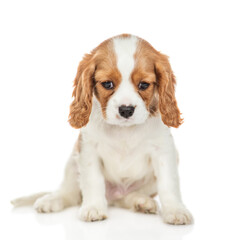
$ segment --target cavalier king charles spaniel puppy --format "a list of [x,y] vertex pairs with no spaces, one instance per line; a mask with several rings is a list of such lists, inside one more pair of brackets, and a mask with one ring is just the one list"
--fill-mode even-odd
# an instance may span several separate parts
[[85,55],[78,68],[74,82],[73,101],[70,107],[69,122],[72,127],[80,129],[80,133],[66,167],[64,179],[59,189],[51,193],[41,193],[17,199],[12,201],[13,205],[18,206],[29,204],[34,204],[36,211],[42,213],[57,212],[71,206],[80,205],[79,216],[83,221],[94,221],[106,219],[108,215],[107,211],[108,205],[126,208],[145,213],[158,213],[158,204],[153,198],[158,193],[161,205],[161,212],[164,222],[171,224],[191,224],[192,216],[183,203],[181,198],[177,166],[178,162],[178,157],[173,138],[170,132],[170,127],[179,127],[182,123],[181,115],[175,96],[175,78],[167,57],[154,49],[149,43],[142,39],[132,35],[124,34],[109,39],[103,42],[90,53]]

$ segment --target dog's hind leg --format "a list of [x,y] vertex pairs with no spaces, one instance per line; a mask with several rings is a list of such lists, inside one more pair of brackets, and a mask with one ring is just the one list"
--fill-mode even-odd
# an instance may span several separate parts
[[143,186],[139,189],[128,194],[122,198],[114,201],[115,202],[111,202],[111,204],[118,207],[130,209],[137,212],[150,213],[154,213],[155,215],[158,211],[158,205],[156,201],[156,200],[152,198],[157,194],[156,180],[153,177],[150,182],[147,184]]
[[158,211],[158,205],[156,201],[153,198],[139,192],[132,192],[119,201],[118,201],[113,205],[120,207],[130,209],[136,212],[151,213],[152,213],[156,214]]
[[34,208],[35,208],[37,212],[46,213],[53,212],[57,212],[62,210],[65,208],[72,206],[79,205],[81,202],[81,196],[78,181],[78,174],[77,169],[76,160],[79,156],[78,157],[78,153],[75,148],[66,166],[64,178],[62,183],[59,189],[56,191],[46,195],[36,200],[34,204]]
[[51,212],[55,212],[60,211],[68,207],[80,204],[81,200],[81,196],[79,186],[77,179],[78,179],[78,175],[76,161],[79,156],[77,147],[75,147],[68,161],[65,169],[65,173],[63,181],[60,187],[57,191],[50,193],[39,193],[29,196],[19,198],[11,201],[14,206],[17,207],[34,204],[34,208],[35,208],[37,212],[46,213]]

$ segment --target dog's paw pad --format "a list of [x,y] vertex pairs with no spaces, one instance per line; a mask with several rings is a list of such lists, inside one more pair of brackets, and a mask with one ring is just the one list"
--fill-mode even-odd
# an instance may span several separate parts
[[158,207],[157,203],[153,198],[147,197],[140,197],[136,198],[134,205],[134,210],[139,212],[148,213],[153,213],[153,214],[157,213],[158,209]]
[[64,202],[61,196],[50,194],[45,196],[41,198],[40,198],[35,202],[34,207],[37,212],[41,213],[45,213],[56,212],[61,211],[64,207]]
[[174,209],[170,209],[172,210],[166,209],[168,210],[163,211],[163,218],[164,222],[168,223],[169,224],[180,225],[184,225],[191,224],[193,222],[193,218],[190,212],[185,208],[176,208]]
[[91,206],[82,206],[79,211],[79,217],[81,220],[89,222],[94,221],[98,221],[103,220],[107,218],[107,214],[105,209],[97,207]]

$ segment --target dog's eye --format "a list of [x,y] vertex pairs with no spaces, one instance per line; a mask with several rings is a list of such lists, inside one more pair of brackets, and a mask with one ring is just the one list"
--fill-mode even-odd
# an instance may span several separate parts
[[145,82],[140,82],[138,86],[139,90],[143,90],[142,91],[147,89],[148,88],[150,84]]
[[101,83],[104,88],[108,90],[111,89],[115,88],[114,87],[114,85],[112,81],[106,81]]

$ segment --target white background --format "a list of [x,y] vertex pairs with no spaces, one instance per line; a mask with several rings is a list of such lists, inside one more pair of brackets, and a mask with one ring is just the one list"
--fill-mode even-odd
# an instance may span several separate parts
[[[237,142],[238,127],[237,66],[238,47],[237,26],[238,19],[236,1],[154,1],[150,0],[90,1],[6,1],[0,1],[0,142],[0,199],[1,239],[111,239],[237,239],[238,196],[237,191],[238,177],[237,173],[238,165]],[[170,226],[162,223],[160,216],[140,214],[113,208],[109,212],[109,219],[103,222],[91,223],[80,222],[76,216],[77,208],[72,208],[61,213],[47,215],[37,214],[30,208],[12,209],[9,202],[12,198],[41,191],[56,189],[62,178],[64,166],[78,134],[78,130],[72,129],[67,122],[73,82],[78,64],[84,53],[88,52],[105,39],[121,33],[131,33],[146,39],[158,50],[170,56],[170,60],[178,82],[176,96],[185,121],[181,128],[172,130],[180,155],[180,166],[181,188],[184,202],[194,215],[195,224],[191,226]]]

